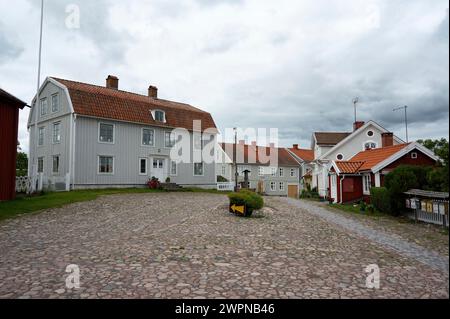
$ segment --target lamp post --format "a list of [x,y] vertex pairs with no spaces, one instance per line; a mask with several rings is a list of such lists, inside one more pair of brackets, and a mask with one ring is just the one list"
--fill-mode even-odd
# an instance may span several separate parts
[[405,118],[406,135],[406,142],[409,143],[409,139],[408,126],[408,118],[407,111],[408,107],[406,104],[405,106],[394,108],[393,112],[394,111],[404,110]]
[[238,145],[237,136],[237,128],[233,128],[235,136],[235,147],[234,158],[235,176],[235,192],[239,191],[238,190],[238,179],[239,173],[238,175],[237,158]]

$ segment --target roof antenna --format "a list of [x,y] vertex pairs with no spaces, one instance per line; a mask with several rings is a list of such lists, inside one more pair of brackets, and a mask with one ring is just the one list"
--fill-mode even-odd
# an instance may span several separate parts
[[355,97],[352,101],[354,105],[354,115],[355,121],[354,121],[356,124],[357,120],[357,105],[359,102],[359,97]]

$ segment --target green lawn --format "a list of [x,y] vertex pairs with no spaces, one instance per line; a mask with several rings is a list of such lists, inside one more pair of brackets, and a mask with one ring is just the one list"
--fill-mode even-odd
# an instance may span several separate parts
[[114,189],[92,190],[87,190],[67,192],[54,192],[33,196],[20,196],[16,199],[12,201],[0,202],[0,220],[11,218],[21,214],[31,213],[50,208],[61,207],[68,204],[79,202],[94,200],[99,196],[104,195],[108,195],[128,193],[148,193],[163,192],[159,190],[152,190],[144,188],[140,189],[136,187],[131,189]]
[[361,215],[362,214],[373,217],[380,217],[387,216],[387,214],[374,210],[374,212],[369,212],[366,208],[366,211],[362,212],[360,210],[360,205],[358,204],[329,204],[329,207],[341,210],[342,211],[349,213]]

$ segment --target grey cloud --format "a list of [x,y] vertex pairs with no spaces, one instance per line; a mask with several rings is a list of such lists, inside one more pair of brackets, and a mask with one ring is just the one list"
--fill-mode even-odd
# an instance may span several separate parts
[[16,43],[10,38],[8,37],[6,32],[0,23],[0,65],[20,56],[24,49],[22,46]]
[[207,6],[214,6],[222,4],[231,4],[233,5],[240,4],[244,3],[244,0],[196,0],[196,2],[202,5]]

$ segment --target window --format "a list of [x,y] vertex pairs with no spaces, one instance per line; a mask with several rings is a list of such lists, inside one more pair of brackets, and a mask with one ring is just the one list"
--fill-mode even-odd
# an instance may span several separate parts
[[194,163],[194,176],[203,176],[204,174],[204,164],[202,163]]
[[364,145],[364,150],[368,150],[377,148],[377,144],[374,142],[366,142]]
[[43,173],[44,171],[44,157],[39,157],[38,160],[38,169],[37,167],[38,173]]
[[279,189],[280,191],[284,191],[285,189],[285,183],[284,182],[280,182],[279,185]]
[[279,175],[280,177],[284,177],[284,168],[279,168]]
[[153,168],[156,169],[163,169],[164,167],[164,159],[155,159],[157,158],[153,159]]
[[276,191],[276,182],[272,182],[271,181],[270,186],[271,191]]
[[171,132],[165,132],[165,147],[167,148],[171,148],[176,145],[174,144],[176,143],[175,134]]
[[59,98],[58,94],[53,94],[55,95],[52,95],[51,103],[52,107],[52,112],[54,113],[59,111]]
[[413,159],[417,159],[418,157],[418,153],[414,152],[412,153],[411,154],[411,158]]
[[194,143],[194,149],[197,150],[202,150],[202,135],[199,133],[194,133],[193,137]]
[[296,169],[292,168],[291,167],[290,173],[290,177],[296,177],[297,176]]
[[164,124],[165,120],[165,112],[160,110],[156,110],[155,112],[154,110],[154,120],[159,122],[163,122]]
[[102,174],[113,174],[114,170],[114,158],[111,156],[99,156],[99,173]]
[[177,163],[175,161],[171,161],[170,168],[170,173],[172,176],[176,176],[177,174]]
[[226,166],[224,165],[222,165],[222,177],[225,177],[226,175]]
[[147,159],[145,158],[140,158],[139,161],[139,174],[142,175],[147,175]]
[[146,146],[154,146],[154,130],[152,129],[143,129],[142,132],[142,144]]
[[47,98],[43,98],[42,100],[41,98],[40,105],[40,115],[43,116],[47,114],[48,112],[48,105]]
[[368,131],[367,134],[367,136],[372,137],[374,136],[374,132],[372,131]]
[[55,174],[59,173],[60,156],[58,154],[57,156],[53,156],[52,172]]
[[61,123],[54,123],[53,126],[53,143],[56,144],[61,142]]
[[274,177],[275,177],[277,172],[277,168],[273,167],[270,168],[271,172],[271,176]]
[[99,142],[104,143],[114,143],[114,125],[110,124],[108,124],[100,123],[99,128]]
[[45,129],[44,127],[40,127],[38,131],[38,144],[39,146],[43,146],[44,144],[44,137]]
[[337,160],[342,161],[344,159],[344,155],[343,154],[339,154],[336,156]]
[[258,174],[259,176],[263,176],[264,174],[264,167],[262,167],[260,166],[258,170]]
[[366,174],[364,175],[363,176],[363,186],[364,194],[366,195],[370,195],[370,191],[372,186],[371,185],[371,176],[370,174]]

